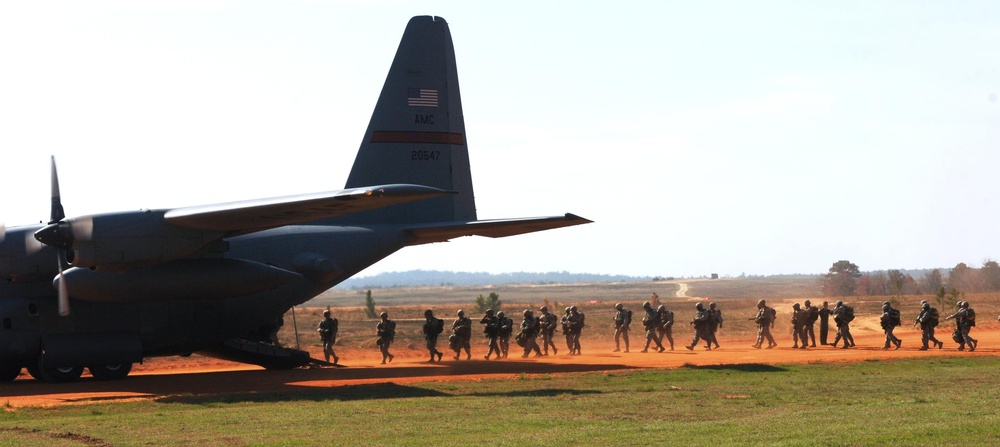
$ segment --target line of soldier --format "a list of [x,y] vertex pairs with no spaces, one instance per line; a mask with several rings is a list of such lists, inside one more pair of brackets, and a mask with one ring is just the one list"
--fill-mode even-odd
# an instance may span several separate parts
[[[810,300],[804,300],[804,307],[795,302],[790,320],[793,331],[793,348],[816,347],[815,322],[820,321],[820,344],[836,346],[843,339],[842,350],[855,346],[849,325],[854,319],[854,308],[836,300],[833,310],[825,300],[820,308],[812,305]],[[533,352],[536,356],[547,356],[550,346],[554,356],[558,352],[554,342],[555,331],[560,324],[570,355],[580,355],[580,336],[585,323],[585,315],[574,306],[567,307],[561,321],[543,305],[537,318],[529,308],[523,311],[519,331],[515,337],[516,343],[524,349],[522,357],[527,357]],[[673,333],[674,313],[661,304],[655,310],[649,301],[643,303],[644,315],[642,321],[646,336],[644,348],[640,352],[646,353],[652,343],[659,352],[667,351],[662,340],[667,339],[671,352],[674,348]],[[480,321],[489,346],[485,360],[507,358],[514,322],[503,313],[488,309]],[[715,333],[723,324],[722,312],[713,301],[707,308],[699,301],[691,324],[694,328],[694,337],[687,349],[694,350],[700,340],[704,340],[706,350],[720,347]],[[975,312],[966,301],[958,301],[956,312],[944,319],[955,319],[957,324],[951,338],[959,345],[958,350],[975,351],[979,342],[968,334],[975,325]],[[757,342],[750,346],[759,350],[767,340],[767,350],[778,346],[770,332],[775,325],[776,311],[762,299],[757,302],[757,313],[748,319],[758,325]],[[449,339],[449,346],[455,353],[454,360],[460,360],[461,352],[465,351],[467,360],[471,359],[472,320],[459,309]],[[921,309],[913,325],[921,328],[921,350],[927,350],[931,341],[940,350],[944,343],[934,337],[940,318],[938,310],[923,299]],[[339,360],[334,351],[339,322],[326,309],[318,328],[326,360],[337,364]],[[444,331],[444,321],[435,317],[432,310],[426,310],[423,329],[431,362],[441,362],[444,353],[436,349],[438,335]],[[618,302],[615,306],[614,325],[615,352],[621,352],[621,341],[625,346],[624,352],[629,352],[630,344],[629,334],[633,313]],[[892,333],[901,323],[900,312],[884,301],[880,323],[885,335],[884,349],[901,347],[902,341]],[[377,344],[383,356],[382,363],[391,362],[395,357],[388,350],[395,337],[395,322],[388,319],[388,312],[382,312],[376,328]],[[831,315],[838,331],[832,343],[827,343]],[[537,341],[539,335],[542,339],[542,348]]]

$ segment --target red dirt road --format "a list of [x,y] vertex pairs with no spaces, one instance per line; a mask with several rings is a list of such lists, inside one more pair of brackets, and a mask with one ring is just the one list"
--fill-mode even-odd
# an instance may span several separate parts
[[472,380],[483,377],[517,376],[521,374],[557,374],[642,368],[672,368],[686,365],[761,364],[861,361],[874,358],[882,359],[952,355],[994,356],[1000,354],[1000,329],[974,330],[972,335],[980,341],[980,348],[973,353],[957,351],[947,328],[940,328],[937,338],[945,342],[945,348],[919,352],[919,332],[912,329],[896,330],[904,344],[901,350],[882,350],[884,336],[870,332],[855,334],[857,347],[847,350],[823,346],[804,350],[791,348],[791,341],[784,335],[776,337],[781,346],[771,350],[752,349],[750,339],[721,339],[722,348],[708,352],[701,347],[689,352],[683,346],[690,341],[675,336],[676,350],[663,353],[638,353],[641,348],[639,333],[633,333],[632,353],[612,353],[610,343],[595,346],[584,344],[582,356],[568,356],[560,349],[560,355],[522,359],[512,343],[511,358],[498,361],[484,361],[485,348],[481,343],[473,346],[473,361],[456,361],[449,359],[449,350],[443,363],[427,363],[423,351],[396,351],[396,361],[382,366],[377,352],[338,349],[344,368],[301,369],[286,371],[266,371],[258,367],[193,356],[189,358],[155,358],[137,366],[127,380],[112,382],[97,381],[86,375],[78,382],[66,384],[49,384],[36,381],[24,374],[12,383],[0,383],[0,399],[8,410],[29,406],[49,406],[92,403],[133,399],[168,399],[176,397],[228,394],[247,394],[318,387],[324,388],[348,385],[382,383],[406,383],[457,380]]

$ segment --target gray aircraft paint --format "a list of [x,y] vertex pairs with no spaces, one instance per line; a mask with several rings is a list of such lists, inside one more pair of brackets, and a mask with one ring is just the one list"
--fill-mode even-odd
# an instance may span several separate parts
[[[223,346],[279,319],[291,306],[301,304],[405,246],[442,241],[469,235],[501,237],[591,222],[575,215],[477,221],[453,47],[446,21],[433,17],[414,17],[408,24],[344,190],[166,210],[145,210],[61,219],[56,173],[53,166],[54,224],[6,228],[0,244],[0,302],[0,381],[24,366],[45,372],[54,368],[137,362],[145,357],[199,352],[244,361],[254,361],[232,355]],[[54,283],[59,272],[57,259],[66,254],[75,262],[64,274],[72,313],[59,317]]]

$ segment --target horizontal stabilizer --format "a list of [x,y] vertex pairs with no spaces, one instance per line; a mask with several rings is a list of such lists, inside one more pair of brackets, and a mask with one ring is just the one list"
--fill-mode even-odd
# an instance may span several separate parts
[[164,219],[168,224],[192,229],[228,232],[232,234],[241,234],[288,225],[298,224],[410,202],[449,195],[449,191],[425,186],[406,184],[391,184],[309,194],[172,209],[165,214]]
[[529,233],[583,224],[591,223],[593,221],[568,213],[566,215],[549,217],[487,220],[458,223],[433,224],[409,228],[408,232],[416,238],[410,245],[416,245],[437,242],[443,242],[457,237],[468,236],[481,236],[497,238]]

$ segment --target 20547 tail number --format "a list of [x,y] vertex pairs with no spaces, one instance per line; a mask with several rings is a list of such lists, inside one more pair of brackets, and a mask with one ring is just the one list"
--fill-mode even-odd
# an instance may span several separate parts
[[411,153],[411,160],[416,161],[435,161],[439,160],[441,155],[440,151],[434,150],[412,150]]

